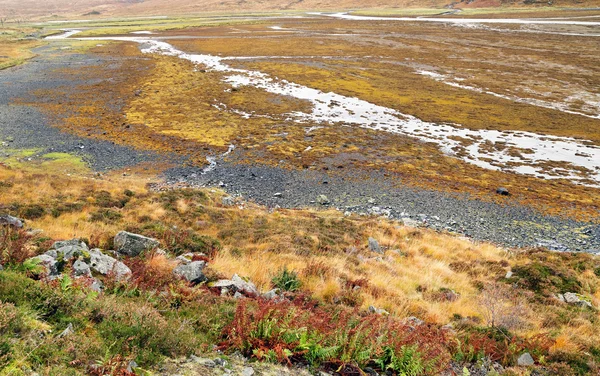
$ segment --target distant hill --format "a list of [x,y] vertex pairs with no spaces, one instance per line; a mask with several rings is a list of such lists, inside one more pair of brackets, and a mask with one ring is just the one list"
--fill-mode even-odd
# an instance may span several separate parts
[[600,6],[600,0],[419,0],[44,0],[42,6],[39,0],[0,0],[0,17],[7,17],[15,19],[25,19],[56,16],[61,17],[87,16],[91,17],[114,16],[133,16],[166,15],[215,12],[299,10],[318,9],[397,8],[442,8],[454,6],[459,8],[533,6],[546,6],[550,4],[554,6],[579,7]]

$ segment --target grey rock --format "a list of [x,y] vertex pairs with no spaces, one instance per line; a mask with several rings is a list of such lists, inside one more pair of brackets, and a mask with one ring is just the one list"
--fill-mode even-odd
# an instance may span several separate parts
[[104,286],[101,281],[98,280],[94,278],[94,280],[90,286],[90,289],[93,291],[98,292],[102,292]]
[[181,256],[177,256],[176,259],[180,264],[186,265],[191,263],[192,262],[191,259],[188,258],[183,255],[179,255]]
[[241,374],[243,376],[253,376],[255,373],[254,369],[251,367],[244,367]]
[[206,367],[213,368],[217,366],[217,365],[213,360],[208,358],[204,358],[198,357],[194,355],[191,355],[190,358],[193,362]]
[[18,229],[23,228],[24,224],[23,220],[16,217],[5,214],[4,215],[0,215],[0,225],[5,226],[10,226]]
[[265,299],[268,300],[277,300],[283,297],[280,294],[280,289],[276,288],[260,295]]
[[255,285],[251,282],[244,279],[240,277],[236,274],[233,275],[232,280],[238,290],[238,291],[242,292],[247,295],[258,295],[258,290]]
[[222,198],[222,205],[225,206],[231,206],[235,205],[235,198],[231,196],[226,196]]
[[73,264],[73,272],[75,276],[91,276],[91,271],[89,265],[84,262],[80,260],[76,260]]
[[517,359],[517,362],[518,366],[533,366],[535,363],[532,357],[528,352],[524,353]]
[[205,261],[195,261],[188,264],[183,264],[178,266],[173,270],[173,274],[177,276],[181,277],[192,283],[199,283],[208,280],[202,272],[206,265]]
[[276,197],[281,197],[284,195],[280,192],[275,193],[273,196]]
[[89,252],[87,246],[83,247],[79,245],[66,245],[54,250],[57,254],[56,259],[61,258],[66,261],[85,255]]
[[58,268],[56,259],[48,255],[42,254],[43,255],[36,256],[29,259],[28,260],[36,261],[38,264],[44,268],[43,274],[49,277],[58,275]]
[[500,187],[496,189],[496,192],[497,194],[506,196],[510,195],[510,193],[507,188],[502,187]]
[[559,301],[564,302],[562,303],[566,302],[563,294],[557,294],[556,297]]
[[66,329],[61,332],[57,337],[59,338],[63,338],[68,336],[74,333],[73,327],[72,323],[69,323]]
[[316,202],[321,205],[329,205],[331,202],[327,196],[325,195],[319,195],[317,198]]
[[55,249],[51,249],[44,253],[44,254],[56,259],[57,257],[58,259],[58,254],[56,250]]
[[509,272],[508,270],[505,276],[505,279],[508,279],[512,277],[513,276],[513,272],[509,270]]
[[424,324],[425,322],[417,317],[411,316],[409,317],[408,317],[404,320],[406,324],[415,326],[419,326]]
[[371,237],[369,237],[368,242],[369,251],[382,254],[384,253],[377,240]]
[[372,305],[368,307],[369,312],[374,314],[385,315],[389,315],[389,312],[383,309],[378,308]]
[[419,222],[410,218],[406,217],[404,218],[402,218],[402,223],[403,221],[404,226],[411,227],[417,227],[419,226]]
[[3,271],[4,269],[3,265],[0,264],[0,271]]
[[227,289],[227,292],[239,292],[248,295],[253,296],[258,295],[258,291],[255,285],[251,281],[246,281],[240,277],[235,273],[231,280],[220,280],[210,285],[212,287],[220,288],[222,293],[224,289]]
[[564,301],[569,304],[578,305],[582,307],[586,307],[591,308],[593,307],[591,303],[586,300],[581,298],[582,296],[578,294],[572,292],[568,292],[564,294],[563,293]]
[[131,274],[131,270],[123,263],[110,256],[103,254],[100,250],[96,249],[89,250],[90,256],[90,265],[91,269],[101,274],[106,275],[110,273],[114,273],[116,279],[119,280],[125,279]]
[[64,247],[71,246],[80,248],[88,251],[88,247],[85,242],[84,242],[79,239],[75,238],[70,240],[58,241],[54,242],[51,248],[57,250]]
[[221,358],[216,358],[213,360],[215,364],[222,367],[226,366],[227,362],[227,361]]
[[154,239],[137,234],[130,233],[125,231],[121,231],[115,236],[114,240],[114,244],[118,253],[129,256],[135,256],[139,255],[143,251],[151,250],[159,246],[159,242],[155,239]]
[[131,373],[134,373],[135,368],[139,367],[138,366],[138,364],[133,360],[131,360],[128,364],[127,371]]
[[236,299],[239,299],[244,297],[245,296],[238,291],[236,291],[233,296],[235,300]]

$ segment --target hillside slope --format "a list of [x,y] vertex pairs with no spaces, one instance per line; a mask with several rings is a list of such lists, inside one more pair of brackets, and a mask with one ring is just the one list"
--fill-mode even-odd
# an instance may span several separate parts
[[56,16],[62,17],[69,16],[133,16],[166,15],[212,12],[277,11],[320,9],[393,8],[442,8],[449,7],[466,8],[518,6],[546,6],[550,5],[560,7],[591,7],[600,5],[599,0],[558,0],[549,2],[537,0],[462,0],[457,1],[445,0],[346,0],[339,1],[325,0],[208,0],[204,1],[184,0],[47,0],[41,8],[38,0],[0,0],[0,18],[21,19]]

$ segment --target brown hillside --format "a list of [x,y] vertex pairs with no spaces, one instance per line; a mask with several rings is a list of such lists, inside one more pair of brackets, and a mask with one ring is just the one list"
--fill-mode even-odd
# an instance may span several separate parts
[[[266,11],[330,9],[405,8],[443,8],[447,7],[464,8],[519,6],[549,6],[548,1],[538,0],[379,0],[218,0],[57,0],[46,0],[42,6],[39,0],[0,0],[0,17],[7,17],[14,20],[23,20],[35,18],[56,16],[60,17],[127,16],[171,15],[183,15],[192,13]],[[553,6],[582,7],[600,6],[600,0],[555,0],[550,2]]]

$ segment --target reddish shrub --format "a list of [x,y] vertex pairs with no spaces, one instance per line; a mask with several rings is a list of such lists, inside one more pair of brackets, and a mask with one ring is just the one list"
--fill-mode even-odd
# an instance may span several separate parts
[[27,231],[15,229],[9,226],[0,226],[0,264],[20,264],[28,258],[34,256],[34,253],[30,244],[34,237],[26,232]]

